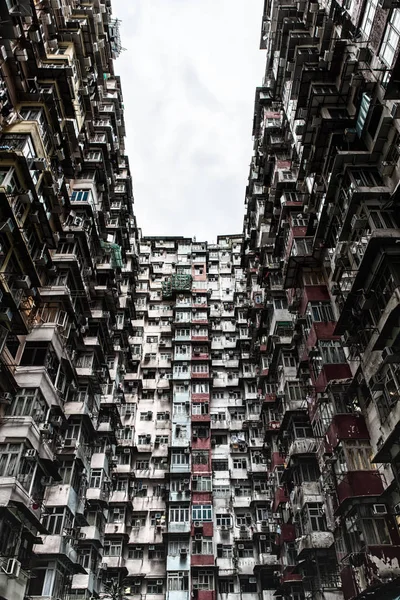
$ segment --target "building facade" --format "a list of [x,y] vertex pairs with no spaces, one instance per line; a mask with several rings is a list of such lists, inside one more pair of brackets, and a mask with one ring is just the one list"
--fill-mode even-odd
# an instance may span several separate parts
[[113,17],[110,0],[3,0],[0,9],[0,599],[17,600],[398,600],[400,587],[399,330],[399,209],[400,107],[399,70],[400,8],[389,0],[358,2],[264,2],[260,47],[266,52],[265,78],[256,92],[253,125],[254,149],[246,192],[246,211],[242,234],[220,235],[215,244],[182,237],[145,237],[136,224],[130,164],[124,150],[124,111],[120,79],[115,75],[113,62],[121,50],[118,21]]
[[399,232],[398,191],[399,90],[397,86],[400,9],[393,2],[273,2],[265,1],[260,45],[267,55],[264,83],[256,92],[253,127],[254,150],[246,195],[243,266],[263,292],[263,309],[253,314],[251,326],[252,350],[258,362],[268,475],[274,483],[272,511],[279,513],[279,532],[276,538],[280,572],[276,580],[276,596],[286,599],[345,600],[372,598],[387,600],[398,598],[400,581],[399,558],[400,491],[399,486],[398,309],[398,279],[397,272]]

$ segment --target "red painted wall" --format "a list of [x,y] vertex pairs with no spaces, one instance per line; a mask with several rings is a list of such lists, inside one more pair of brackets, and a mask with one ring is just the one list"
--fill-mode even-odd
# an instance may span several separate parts
[[365,421],[364,416],[360,414],[340,414],[334,416],[327,433],[327,437],[330,444],[335,448],[338,444],[340,440],[353,439],[369,440],[370,438],[368,430]]
[[312,301],[326,301],[330,300],[330,296],[326,285],[321,285],[317,286],[305,286],[302,290],[302,295],[299,310],[300,316],[305,314],[308,303]]
[[199,566],[214,566],[214,555],[193,555],[192,553],[191,558],[191,565],[192,567]]
[[196,440],[192,440],[192,449],[194,450],[199,449],[199,450],[203,449],[207,449],[207,450],[211,448],[211,438],[209,437],[207,438],[197,438]]
[[372,496],[378,496],[382,494],[384,490],[381,478],[379,472],[375,470],[376,471],[349,471],[344,477],[337,487],[337,493],[339,504],[342,504],[346,499],[359,497]]
[[324,392],[329,381],[336,379],[348,379],[352,378],[350,367],[346,364],[325,364],[318,378],[314,383],[317,392]]

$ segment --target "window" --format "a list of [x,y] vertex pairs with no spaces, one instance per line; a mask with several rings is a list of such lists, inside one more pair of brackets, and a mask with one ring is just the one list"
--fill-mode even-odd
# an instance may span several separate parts
[[209,412],[209,404],[205,402],[201,402],[203,403],[192,403],[192,414],[195,415],[207,415]]
[[192,464],[195,465],[208,465],[209,459],[209,455],[208,451],[194,450],[192,452]]
[[91,469],[90,473],[89,486],[91,488],[100,488],[102,483],[103,474],[103,470],[101,469]]
[[305,268],[303,271],[303,279],[304,285],[313,285],[315,286],[320,285],[324,285],[325,280],[323,275],[322,272],[314,271],[309,271],[307,272]]
[[211,505],[196,505],[192,506],[192,520],[195,521],[208,521],[212,520],[212,509]]
[[215,459],[217,460],[212,460],[212,467],[213,471],[228,471],[229,467],[228,460],[222,459]]
[[219,583],[218,581],[220,595],[221,594],[230,594],[234,593],[234,581],[231,579],[223,579],[219,578]]
[[217,557],[220,558],[232,558],[233,554],[233,549],[231,545],[218,544],[217,547]]
[[109,516],[109,522],[112,523],[124,523],[125,519],[125,509],[121,507],[114,507],[110,509]]
[[329,322],[335,320],[332,308],[330,302],[320,303],[316,304],[312,303],[309,308],[308,313],[311,317],[313,322]]
[[174,403],[173,406],[173,412],[174,416],[187,416],[189,413],[189,404],[183,403]]
[[378,2],[378,0],[367,0],[363,17],[360,28],[366,38],[369,38],[371,31],[374,18]]
[[380,58],[385,62],[388,67],[392,66],[394,58],[400,39],[400,9],[394,9],[389,22],[386,27],[382,43],[379,54]]
[[219,513],[221,514],[216,514],[216,523],[217,527],[225,527],[230,528],[232,524],[231,516],[229,513],[225,514],[226,513]]
[[190,455],[186,453],[180,452],[173,452],[171,457],[171,461],[173,465],[188,465],[189,463],[189,459]]
[[128,550],[128,558],[131,559],[143,559],[144,555],[144,551],[142,545],[141,547],[137,547]]
[[208,370],[208,365],[204,364],[195,364],[197,365],[193,365],[192,370],[193,373],[208,373],[209,369]]
[[199,554],[206,555],[212,555],[213,553],[213,545],[212,538],[202,538],[202,540],[193,540],[192,543],[192,553],[194,554],[201,555]]
[[162,546],[154,546],[150,545],[148,551],[148,556],[149,560],[163,560],[165,556],[164,549]]
[[157,421],[165,421],[169,420],[169,413],[167,412],[158,412],[156,416]]
[[189,542],[185,540],[181,540],[179,539],[177,540],[173,540],[169,542],[168,547],[168,554],[172,556],[178,556],[180,553],[181,549],[187,550],[188,552],[189,548]]
[[192,383],[192,392],[195,393],[208,393],[209,391],[209,386],[208,382],[195,382],[197,383]]
[[47,508],[48,515],[43,519],[43,524],[49,531],[49,535],[59,535],[64,534],[66,535],[71,534],[72,530],[73,516],[68,508],[60,507],[53,507],[48,509]]
[[386,521],[384,518],[363,518],[361,524],[362,522],[362,528],[364,532],[365,541],[367,545],[382,545],[380,544],[388,545],[392,543],[389,533]]
[[140,420],[143,421],[151,421],[153,416],[153,413],[150,411],[146,411],[148,412],[141,412],[140,415]]
[[183,572],[178,572],[174,573],[168,573],[168,577],[167,584],[169,591],[188,591],[189,588],[188,577],[187,573]]
[[177,507],[175,508],[170,508],[169,513],[169,520],[172,522],[189,522],[189,507]]
[[192,485],[193,489],[199,492],[200,491],[208,492],[212,491],[212,482],[211,477],[193,477],[192,481]]
[[285,395],[288,400],[301,400],[305,397],[305,393],[302,388],[299,382],[287,382],[286,385],[286,391]]
[[104,548],[103,550],[104,556],[112,556],[117,557],[121,556],[122,550],[122,542],[117,540],[116,541],[108,540],[104,542]]
[[[257,591],[257,578],[253,577],[250,577],[246,578],[240,579],[240,589],[242,593],[256,593]],[[292,596],[293,600],[294,600],[294,596]],[[295,599],[298,600],[300,599]]]
[[14,400],[11,405],[7,406],[6,413],[7,415],[18,416],[31,416],[36,423],[40,423],[44,421],[46,417],[47,405],[40,390],[38,389],[23,388],[19,390]]
[[151,435],[149,434],[142,434],[138,436],[138,445],[143,445],[150,444],[151,442]]
[[141,460],[137,460],[136,463],[136,469],[139,470],[148,470],[149,468],[149,460],[145,460],[143,459]]
[[243,457],[235,457],[233,460],[233,468],[236,469],[247,469],[247,459]]
[[303,534],[307,534],[313,531],[326,531],[326,520],[323,505],[318,503],[307,503],[302,512],[301,521],[302,519],[302,526]]
[[341,342],[337,341],[325,341],[321,340],[319,344],[322,360],[324,364],[346,364],[346,360],[344,352],[342,346]]
[[194,587],[197,587],[197,589],[206,590],[214,590],[214,576],[212,571],[207,571],[198,571],[197,573],[193,573],[192,579]]
[[254,555],[254,549],[252,544],[246,543],[248,544],[238,544],[237,549],[238,547],[238,556],[241,558],[252,558]]
[[162,580],[155,579],[153,580],[148,580],[147,583],[147,589],[146,587],[147,594],[163,594],[163,584]]

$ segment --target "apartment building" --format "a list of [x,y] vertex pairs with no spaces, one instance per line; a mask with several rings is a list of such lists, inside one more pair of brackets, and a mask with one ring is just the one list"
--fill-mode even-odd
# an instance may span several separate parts
[[253,309],[250,330],[251,348],[259,367],[258,388],[262,395],[262,411],[265,434],[264,451],[268,466],[267,480],[273,483],[272,512],[279,514],[276,596],[285,600],[398,599],[400,579],[399,397],[398,281],[399,231],[398,191],[399,177],[399,8],[394,2],[284,2],[265,0],[260,44],[267,54],[264,83],[256,90],[253,126],[254,148],[246,194],[242,266],[262,294],[262,310]]
[[[134,498],[130,500],[131,533],[124,546],[121,538],[121,559],[129,575],[129,592],[134,595],[166,597],[170,600],[198,599],[211,600],[217,593],[249,597],[260,591],[259,566],[269,564],[271,570],[277,562],[268,522],[269,490],[264,482],[265,460],[262,452],[263,434],[260,420],[261,406],[257,393],[256,372],[250,353],[246,275],[241,267],[242,235],[220,236],[216,244],[201,243],[185,238],[140,238],[139,265],[135,299],[136,319],[132,321],[136,369],[126,374],[124,382],[125,393],[134,393],[136,404],[131,446],[135,447],[130,470],[134,475]],[[261,291],[256,300],[261,306]]]
[[118,21],[112,16],[110,0],[6,0],[0,4],[0,597],[6,600],[274,600],[398,600],[400,587],[399,336],[399,214],[398,205],[400,117],[399,63],[400,9],[390,0],[354,3],[265,0],[260,45],[266,53],[265,78],[256,92],[253,125],[254,149],[246,192],[246,211],[242,234],[219,236],[215,244],[182,237],[146,237],[137,227],[129,162],[124,150],[125,127],[121,83],[112,66],[121,49]]
[[133,297],[137,267],[137,228],[132,208],[133,200],[129,162],[124,153],[124,120],[120,79],[114,75],[113,61],[119,50],[118,23],[112,18],[110,2],[14,1],[0,2],[0,329],[1,333],[0,420],[0,597],[8,600],[39,599],[87,599],[104,589],[106,568],[113,565],[113,552],[116,536],[114,503],[125,458],[125,441],[115,435],[121,428],[121,419],[129,413],[122,382],[132,357],[129,337],[135,312]]

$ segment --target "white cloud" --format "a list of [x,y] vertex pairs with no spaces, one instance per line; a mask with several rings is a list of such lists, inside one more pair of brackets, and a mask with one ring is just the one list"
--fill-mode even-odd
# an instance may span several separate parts
[[113,0],[113,14],[121,20],[122,45],[126,49],[116,63],[115,69],[122,79],[127,134],[126,147],[133,175],[136,213],[144,235],[196,235],[198,239],[216,240],[217,234],[241,232],[244,196],[252,149],[251,134],[255,87],[261,83],[265,64],[265,55],[259,48],[263,0],[122,0]]

